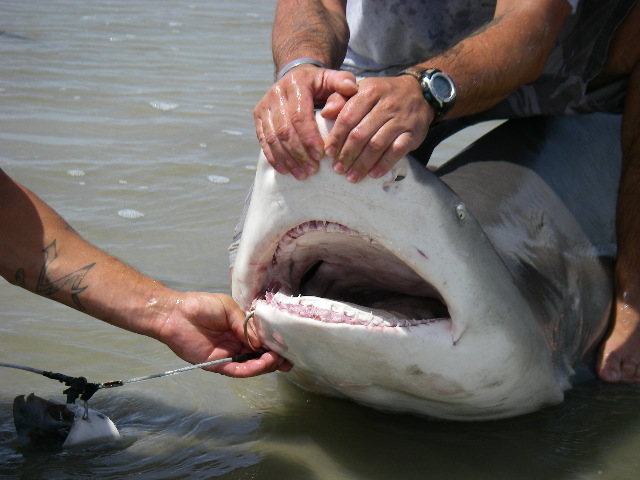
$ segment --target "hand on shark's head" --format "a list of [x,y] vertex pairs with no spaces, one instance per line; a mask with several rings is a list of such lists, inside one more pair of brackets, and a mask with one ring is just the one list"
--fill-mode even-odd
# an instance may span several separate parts
[[280,174],[292,174],[297,180],[303,180],[317,171],[319,162],[325,155],[324,142],[317,128],[314,119],[315,104],[324,104],[328,97],[337,92],[347,98],[353,96],[357,91],[355,77],[351,73],[321,68],[314,65],[302,64],[290,71],[272,87],[254,109],[254,120],[258,139],[269,164]]
[[368,176],[378,178],[390,171],[393,166],[411,151],[419,147],[426,137],[428,129],[435,116],[435,111],[424,100],[419,84],[414,78],[405,75],[397,77],[384,77],[366,78],[359,81],[357,93],[349,98],[336,96],[330,97],[331,104],[323,110],[323,118],[335,118],[335,123],[325,140],[325,148],[327,155],[333,158],[333,169],[340,174],[345,174],[350,182],[357,183]]
[[[325,155],[332,158],[333,168],[337,173],[345,175],[350,182],[357,183],[367,176],[378,178],[384,175],[402,158],[421,144],[435,115],[435,111],[424,100],[419,84],[410,76],[362,79],[357,83],[351,73],[323,69],[314,65],[302,64],[287,74],[272,87],[254,109],[256,132],[267,161],[280,174],[292,174],[297,180],[303,180],[317,172],[320,161]],[[316,126],[313,115],[314,107],[323,104],[322,117],[335,121],[335,128],[327,135],[321,135]]]
[[[292,174],[297,180],[303,180],[317,172],[320,160],[326,155],[332,159],[332,168],[339,174],[344,174],[351,183],[357,183],[368,176],[378,178],[386,174],[400,159],[419,146],[426,136],[429,125],[433,120],[435,112],[424,100],[417,82],[408,76],[386,78],[362,79],[355,90],[351,88],[351,79],[340,76],[347,72],[326,73],[325,77],[334,81],[324,80],[321,84],[332,85],[335,90],[327,96],[326,90],[314,95],[310,92],[304,95],[305,89],[300,85],[316,85],[308,78],[315,78],[327,71],[315,67],[301,72],[294,72],[273,87],[258,105],[254,112],[258,137],[268,162],[280,174]],[[323,133],[318,131],[313,120],[313,106],[318,100],[325,101],[320,115],[335,124],[331,131]],[[396,84],[416,84],[410,90],[413,95],[406,95]],[[277,99],[281,107],[278,111],[264,107]],[[314,96],[315,102],[304,102]]]

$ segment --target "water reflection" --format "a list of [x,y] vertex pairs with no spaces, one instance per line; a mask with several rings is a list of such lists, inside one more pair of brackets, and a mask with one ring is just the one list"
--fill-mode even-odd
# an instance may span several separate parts
[[[638,457],[633,448],[625,448],[626,443],[636,441],[640,417],[636,404],[639,388],[630,386],[610,386],[595,382],[579,386],[570,393],[563,404],[540,412],[512,419],[482,423],[465,423],[420,419],[412,416],[380,413],[345,401],[327,399],[304,393],[282,384],[280,388],[287,390],[289,402],[286,416],[270,417],[266,420],[277,425],[271,429],[277,431],[261,449],[267,455],[260,464],[262,468],[271,465],[297,472],[292,478],[352,478],[385,479],[391,478],[476,479],[516,478],[520,479],[633,478],[637,476]],[[321,456],[309,455],[321,451]]]
[[[0,455],[3,460],[0,473],[18,473],[33,478],[46,471],[48,478],[74,478],[91,473],[102,478],[121,478],[125,475],[159,478],[281,478],[310,479],[324,478],[409,479],[417,478],[450,479],[550,479],[596,478],[625,479],[636,478],[639,458],[636,449],[640,415],[636,406],[639,388],[625,385],[613,386],[595,382],[583,384],[568,394],[565,403],[530,415],[499,421],[466,423],[434,420],[380,412],[343,400],[318,396],[300,390],[285,380],[283,375],[272,375],[247,382],[236,382],[229,392],[235,406],[219,405],[220,390],[204,387],[192,392],[194,378],[168,389],[169,401],[163,400],[161,386],[149,387],[154,396],[122,391],[97,395],[91,406],[110,416],[123,434],[123,441],[84,448],[42,453],[21,450],[15,439],[8,400],[0,402]],[[182,387],[186,393],[182,398],[175,395]],[[208,377],[200,371],[200,380]]]

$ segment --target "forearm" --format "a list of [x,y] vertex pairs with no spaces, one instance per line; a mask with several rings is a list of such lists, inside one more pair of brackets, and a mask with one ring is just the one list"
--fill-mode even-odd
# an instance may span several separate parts
[[0,170],[0,274],[8,281],[35,293],[52,299],[119,327],[150,336],[154,336],[156,313],[165,306],[154,303],[154,292],[165,288],[159,283],[143,275],[124,263],[112,257],[84,240],[54,211],[29,190],[15,182]]
[[274,63],[277,71],[292,60],[305,57],[313,58],[319,60],[331,68],[338,69],[344,58],[349,37],[349,31],[346,21],[345,9],[346,5],[346,0],[280,0],[277,6],[272,35],[272,48]]
[[536,0],[527,2],[511,1],[498,1],[494,19],[471,35],[440,55],[424,61],[420,66],[440,69],[451,76],[457,88],[457,96],[456,105],[448,116],[452,117],[466,115],[486,110],[505,98],[518,87],[534,80],[541,74],[549,54],[570,11],[569,3],[556,0]]

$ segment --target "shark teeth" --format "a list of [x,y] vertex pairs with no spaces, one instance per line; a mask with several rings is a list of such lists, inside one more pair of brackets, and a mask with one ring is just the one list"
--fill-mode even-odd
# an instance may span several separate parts
[[328,221],[314,220],[309,221],[290,229],[281,239],[274,253],[272,260],[272,264],[277,264],[277,259],[283,255],[290,255],[295,249],[297,239],[305,234],[313,232],[338,233],[352,236],[361,237],[366,239],[367,237],[343,225]]
[[447,319],[443,318],[417,319],[402,318],[390,316],[388,311],[374,309],[365,311],[352,304],[337,302],[319,297],[307,296],[292,297],[281,293],[266,292],[265,302],[272,307],[299,317],[327,323],[361,326],[382,327],[398,327],[405,328],[423,325]]

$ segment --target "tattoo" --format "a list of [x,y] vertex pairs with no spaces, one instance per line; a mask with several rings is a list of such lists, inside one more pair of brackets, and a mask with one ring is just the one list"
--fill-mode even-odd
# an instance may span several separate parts
[[[55,239],[52,243],[43,250],[45,254],[45,262],[40,273],[36,287],[35,292],[41,295],[48,296],[54,295],[68,285],[71,291],[71,297],[80,312],[85,310],[78,297],[88,286],[80,286],[85,276],[88,272],[95,264],[95,262],[64,276],[52,281],[47,280],[47,268],[54,262],[58,256],[56,241]],[[24,284],[24,271],[21,267],[16,274],[16,279],[20,278]]]
[[462,42],[456,45],[455,45],[451,48],[443,52],[440,56],[447,59],[459,56],[462,52],[464,48],[464,42]]
[[25,279],[25,272],[23,268],[19,268],[16,273],[15,276],[15,280],[17,285],[23,288],[26,288]]
[[481,26],[477,29],[467,36],[467,38],[470,38],[479,35],[483,33],[492,27],[500,23],[503,19],[504,18],[504,14],[494,18],[490,21]]
[[[461,40],[461,41],[455,44],[451,47],[441,52],[438,56],[448,59],[460,56],[465,48],[465,41],[473,37],[480,35],[494,26],[500,23],[503,19],[505,15],[501,15],[496,17],[484,24]],[[427,60],[429,59],[424,59],[423,62]]]

